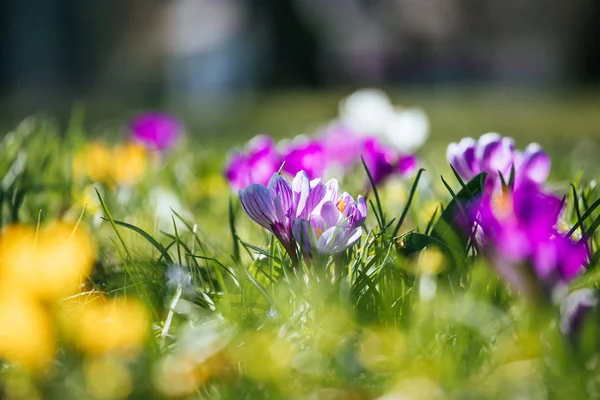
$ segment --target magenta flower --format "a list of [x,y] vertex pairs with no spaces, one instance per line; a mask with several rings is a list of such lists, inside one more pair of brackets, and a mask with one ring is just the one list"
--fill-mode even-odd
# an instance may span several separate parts
[[240,201],[245,212],[257,223],[271,232],[282,244],[295,265],[297,262],[295,242],[292,232],[292,227],[297,218],[307,218],[314,208],[318,206],[328,192],[328,188],[318,180],[310,181],[307,175],[301,171],[296,175],[291,184],[279,175],[277,173],[273,174],[266,187],[255,183],[250,185],[245,189],[239,191]]
[[578,335],[585,319],[593,308],[595,308],[598,304],[598,300],[593,290],[586,288],[577,290],[567,295],[563,300],[561,307],[561,315],[560,328],[563,334],[567,335],[570,339],[574,341],[578,339],[577,335]]
[[328,169],[332,166],[338,166],[345,170],[352,168],[359,163],[364,147],[365,138],[344,125],[339,123],[331,125],[318,139],[324,148],[324,156],[327,161]]
[[323,146],[320,142],[313,140],[308,140],[291,144],[283,153],[284,166],[283,170],[291,175],[296,175],[299,171],[304,171],[310,179],[314,179],[323,175],[326,167],[327,161],[325,150]]
[[328,256],[342,252],[356,243],[362,235],[362,227],[367,214],[367,207],[363,197],[359,195],[356,202],[348,193],[343,193],[339,198],[337,194],[337,181],[333,180],[327,183],[328,191],[320,205],[314,208],[307,218],[295,220],[293,227],[293,233],[296,240],[301,244],[303,252],[310,257],[316,253],[323,256]]
[[267,185],[272,175],[278,171],[282,164],[283,160],[275,148],[275,144],[271,138],[265,135],[260,135],[255,137],[248,143],[244,152],[235,152],[230,156],[228,164],[225,171],[225,175],[230,184],[234,189],[239,190],[243,189],[254,183],[262,185]]
[[510,192],[484,194],[478,205],[473,210],[473,218],[478,234],[478,239],[486,254],[490,256],[499,274],[520,290],[531,291],[531,283],[527,273],[526,265],[530,265],[535,276],[547,288],[551,290],[568,282],[577,276],[583,269],[588,257],[588,248],[585,239],[576,242],[558,232],[555,227],[562,208],[562,200],[544,192],[533,182],[525,182]]
[[514,140],[495,133],[486,133],[477,140],[470,138],[464,138],[458,143],[451,143],[447,149],[447,160],[462,178],[467,181],[483,172],[487,173],[486,187],[490,190],[500,187],[500,174],[508,182],[513,166],[515,171],[515,184],[528,181],[540,184],[544,183],[548,176],[550,169],[550,159],[538,144],[532,143],[522,152],[514,150]]
[[408,176],[413,173],[417,165],[417,161],[415,155],[404,155],[400,154],[393,148],[385,146],[379,142],[379,140],[373,137],[370,137],[365,140],[364,147],[363,158],[373,180],[376,185],[382,182],[390,176],[397,174],[401,176]]
[[131,122],[129,128],[134,140],[140,141],[153,150],[165,150],[172,147],[183,131],[183,124],[175,117],[168,114],[157,112],[148,112],[136,116]]

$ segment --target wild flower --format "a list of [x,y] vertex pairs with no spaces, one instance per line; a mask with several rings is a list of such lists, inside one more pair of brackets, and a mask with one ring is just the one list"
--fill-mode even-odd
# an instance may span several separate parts
[[321,143],[324,150],[324,157],[327,162],[327,169],[341,170],[343,172],[352,168],[358,164],[363,153],[365,138],[343,124],[338,122],[330,125],[324,131],[320,132],[315,140]]
[[172,115],[160,112],[147,112],[138,115],[132,119],[129,128],[133,139],[142,143],[152,150],[158,150],[162,151],[171,148],[176,142],[183,132],[183,125],[179,119]]
[[95,256],[94,248],[91,239],[83,229],[68,224],[56,223],[43,228],[38,231],[33,227],[22,225],[10,225],[0,237],[0,272],[4,284],[11,285],[42,300],[51,301],[57,300],[77,292],[82,282],[91,272]]
[[241,204],[246,213],[256,222],[271,232],[282,244],[294,262],[297,262],[295,243],[292,233],[292,227],[295,220],[306,215],[319,204],[327,192],[327,188],[318,180],[310,181],[306,173],[302,171],[296,175],[291,184],[277,174],[273,174],[266,187],[259,184],[252,184],[239,192]]
[[341,123],[355,132],[363,136],[375,136],[385,144],[390,146],[399,152],[407,154],[412,153],[424,144],[429,134],[429,120],[425,112],[417,108],[396,108],[384,91],[373,89],[361,89],[346,97],[340,104],[339,118]]
[[291,184],[277,174],[273,175],[267,187],[254,183],[239,193],[242,205],[246,213],[256,222],[271,232],[282,244],[292,259],[293,263],[297,263],[296,248],[296,241],[301,242],[308,254],[312,253],[313,245],[315,250],[323,254],[333,254],[344,250],[356,242],[362,233],[361,227],[366,216],[366,204],[361,196],[356,203],[346,192],[338,198],[339,188],[337,181],[333,179],[324,184],[318,179],[310,181],[306,173],[300,171]]
[[364,143],[364,147],[363,158],[375,185],[379,184],[392,175],[409,176],[413,173],[417,165],[417,160],[415,156],[411,155],[402,155],[392,148],[384,145],[376,137],[368,137]]
[[330,198],[325,197],[319,206],[314,208],[305,218],[294,221],[293,231],[294,237],[301,245],[303,252],[310,257],[316,254],[327,256],[342,252],[356,243],[362,235],[362,227],[367,215],[367,206],[363,197],[359,195],[356,202],[346,191],[338,198],[336,194],[332,189]]
[[510,138],[502,136],[496,133],[486,133],[477,140],[470,138],[463,138],[459,143],[451,143],[447,149],[447,160],[463,179],[468,180],[483,172],[487,173],[486,187],[490,190],[501,187],[500,174],[507,184],[514,167],[514,184],[518,185],[525,181],[543,184],[546,180],[550,170],[550,159],[538,143],[531,143],[522,152],[514,149],[514,141]]
[[298,172],[303,171],[307,174],[310,179],[314,179],[323,175],[330,161],[326,158],[326,150],[322,143],[316,140],[309,139],[303,140],[289,144],[282,153],[284,163],[283,167],[283,171],[295,177]]
[[275,147],[274,141],[269,137],[265,135],[260,135],[253,138],[247,145],[244,152],[236,151],[231,154],[225,170],[225,175],[231,186],[236,190],[244,189],[254,183],[262,185],[266,185],[274,172],[277,172],[281,166],[283,161],[281,156]]
[[111,172],[111,167],[112,151],[104,141],[97,140],[88,143],[77,153],[74,155],[72,165],[74,177],[78,180],[82,180],[88,178],[95,182],[106,182],[110,180]]
[[16,363],[27,369],[35,371],[41,371],[47,367],[55,354],[55,342],[53,328],[51,324],[51,320],[47,314],[45,308],[33,298],[22,292],[16,287],[10,288],[4,283],[0,295],[0,345],[0,357],[5,360]]
[[566,296],[563,300],[561,306],[561,315],[560,328],[563,334],[567,335],[573,339],[577,339],[575,337],[580,330],[589,311],[598,305],[598,299],[594,291],[588,288],[587,288],[574,291]]
[[539,186],[531,182],[526,182],[512,190],[507,190],[502,193],[486,193],[473,209],[472,216],[479,234],[478,239],[484,250],[492,260],[500,275],[520,290],[531,292],[539,281],[546,290],[551,291],[566,284],[582,272],[588,257],[588,248],[585,238],[577,242],[559,232],[556,227],[563,203],[560,199],[541,190]]
[[87,177],[94,182],[103,183],[120,186],[131,186],[139,182],[147,172],[149,164],[149,155],[145,146],[141,143],[131,142],[120,143],[113,147],[108,147],[103,141],[94,141],[85,145],[83,149],[73,157],[73,172],[76,179],[81,180]]
[[111,162],[112,172],[111,176],[114,182],[119,186],[131,186],[138,183],[146,173],[148,169],[148,161],[149,155],[145,147],[139,143],[131,142],[126,142],[115,147],[113,151]]
[[103,296],[98,296],[80,305],[77,314],[73,316],[72,334],[79,348],[90,355],[98,355],[113,351],[129,354],[133,353],[140,349],[147,335],[149,324],[149,317],[146,308],[138,301],[132,298],[107,298]]

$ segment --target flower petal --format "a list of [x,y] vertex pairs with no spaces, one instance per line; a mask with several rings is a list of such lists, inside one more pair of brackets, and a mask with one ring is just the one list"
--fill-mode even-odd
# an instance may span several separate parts
[[272,198],[269,190],[263,186],[258,184],[251,184],[245,189],[239,191],[240,201],[245,212],[256,222],[267,229],[272,230],[275,219],[275,210]]

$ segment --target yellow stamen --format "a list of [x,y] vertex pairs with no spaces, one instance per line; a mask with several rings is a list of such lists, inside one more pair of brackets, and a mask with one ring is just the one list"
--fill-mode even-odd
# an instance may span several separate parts
[[513,213],[513,206],[512,197],[510,193],[504,192],[495,196],[494,197],[492,203],[493,208],[495,213],[497,217],[501,218],[505,218]]
[[339,211],[343,213],[347,205],[343,200],[344,199],[339,199],[336,204],[336,208],[337,207]]
[[322,235],[323,231],[322,229],[317,227],[317,228],[314,229],[316,236],[317,240]]

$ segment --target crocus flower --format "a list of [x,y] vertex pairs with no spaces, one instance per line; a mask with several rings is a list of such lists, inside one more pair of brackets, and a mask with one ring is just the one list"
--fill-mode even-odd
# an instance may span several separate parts
[[564,299],[561,305],[561,315],[560,328],[562,332],[573,340],[577,340],[577,335],[586,316],[592,309],[598,305],[598,300],[595,294],[591,289],[586,288],[577,290],[567,295]]
[[417,163],[416,158],[412,155],[406,155],[400,154],[392,148],[385,146],[376,138],[370,137],[365,140],[363,158],[373,180],[376,185],[380,183],[390,176],[397,174],[401,176],[408,176],[413,173]]
[[385,92],[377,89],[369,89],[368,88],[358,90],[348,96],[340,102],[339,113],[340,121],[347,127],[360,134],[367,135],[367,134],[376,135],[383,131],[394,111],[391,101]]
[[226,178],[234,189],[239,190],[243,189],[254,183],[262,185],[266,185],[273,174],[278,171],[281,166],[283,160],[275,148],[275,144],[271,138],[265,135],[260,135],[255,137],[248,143],[244,152],[234,152],[230,157],[225,173]]
[[311,257],[315,253],[326,256],[342,252],[357,242],[362,234],[362,227],[367,214],[367,208],[364,198],[359,195],[356,202],[348,193],[344,193],[338,198],[336,194],[337,190],[337,181],[333,180],[327,183],[328,191],[321,204],[313,209],[306,219],[298,219],[294,222],[293,233],[296,240],[300,243],[305,254]]
[[290,144],[283,152],[283,157],[284,163],[283,170],[293,176],[302,170],[306,173],[310,179],[314,179],[323,175],[326,167],[327,162],[325,149],[319,141],[313,140],[303,140],[299,142]]
[[363,153],[365,138],[346,126],[340,123],[334,123],[327,128],[318,138],[324,149],[324,156],[327,161],[327,169],[338,166],[345,170],[351,168],[360,163],[360,157]]
[[364,136],[374,136],[387,145],[402,153],[412,153],[425,142],[429,134],[429,119],[423,110],[416,108],[395,108],[390,99],[385,92],[375,89],[361,89],[351,94],[340,103],[339,117],[342,124],[357,133]]
[[129,128],[134,140],[140,141],[153,150],[165,150],[172,147],[183,131],[183,124],[175,117],[168,114],[157,112],[148,112],[136,116],[131,122]]
[[318,180],[310,181],[305,172],[301,171],[296,175],[291,184],[279,175],[277,173],[273,174],[266,187],[259,184],[251,184],[245,189],[239,191],[240,201],[245,212],[257,223],[271,232],[282,244],[295,265],[297,261],[295,243],[292,231],[293,222],[298,218],[307,218],[314,208],[318,206],[328,192],[328,188]]
[[525,265],[531,265],[534,275],[549,292],[562,286],[577,276],[583,269],[588,257],[588,248],[585,239],[576,242],[558,232],[556,226],[563,203],[560,199],[544,192],[533,182],[526,182],[511,191],[507,190],[502,193],[485,193],[474,210],[472,217],[480,234],[477,238],[486,254],[491,258],[500,275],[520,290],[531,291],[531,283]]
[[550,171],[550,159],[540,146],[535,143],[529,144],[523,152],[514,149],[514,142],[511,138],[503,137],[496,133],[486,133],[477,140],[470,138],[464,138],[458,143],[451,143],[447,149],[447,160],[464,180],[470,180],[478,174],[483,172],[487,173],[486,186],[487,190],[493,190],[500,187],[501,180],[500,173],[507,182],[514,167],[516,185],[528,181],[540,184],[544,183]]

